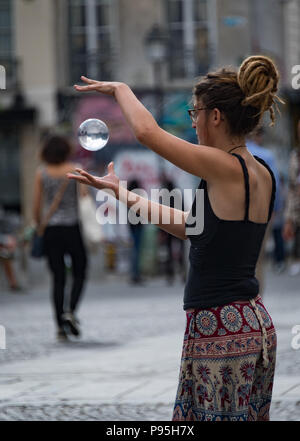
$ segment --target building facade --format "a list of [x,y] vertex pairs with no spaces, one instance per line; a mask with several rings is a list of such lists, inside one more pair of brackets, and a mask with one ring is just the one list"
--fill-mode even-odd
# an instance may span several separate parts
[[[277,0],[163,0],[0,0],[0,64],[6,68],[6,90],[1,90],[0,101],[0,205],[20,210],[27,224],[31,218],[32,193],[34,172],[38,162],[38,152],[43,133],[58,130],[76,137],[76,128],[81,119],[93,114],[100,118],[106,114],[111,125],[112,143],[108,156],[100,157],[95,156],[96,160],[104,162],[117,154],[122,145],[129,149],[138,147],[115,106],[106,97],[78,96],[72,86],[84,74],[93,78],[127,82],[167,129],[190,140],[194,140],[189,121],[185,115],[195,78],[208,70],[225,64],[237,66],[245,56],[255,53],[261,53],[272,56],[276,61],[281,73],[283,92],[291,90],[291,67],[300,61],[298,46],[300,13],[298,0],[283,1]],[[271,148],[280,150],[280,146],[290,147],[293,142],[293,119],[290,114],[291,107],[288,103],[282,113],[282,118],[274,131],[268,131]],[[147,38],[156,23],[164,32],[165,58],[158,64],[148,57]],[[281,157],[284,162],[284,155],[281,151]]]

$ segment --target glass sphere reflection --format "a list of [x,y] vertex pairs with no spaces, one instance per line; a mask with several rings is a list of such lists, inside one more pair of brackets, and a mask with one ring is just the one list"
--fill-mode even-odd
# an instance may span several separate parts
[[80,145],[85,149],[91,151],[96,151],[102,149],[106,145],[109,138],[109,133],[107,125],[102,121],[98,119],[88,119],[81,123],[78,130],[78,137]]

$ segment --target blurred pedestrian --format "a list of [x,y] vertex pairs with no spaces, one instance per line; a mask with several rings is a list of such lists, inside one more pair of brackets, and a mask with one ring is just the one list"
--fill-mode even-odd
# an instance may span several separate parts
[[[131,272],[130,281],[134,284],[138,284],[142,283],[141,272],[141,250],[143,231],[144,230],[142,222],[135,224],[129,222],[129,228],[132,240],[133,245],[131,251]],[[137,190],[141,189],[140,183],[136,179],[132,179],[132,180],[128,182],[128,190],[130,191]]]
[[13,259],[17,244],[15,237],[5,234],[0,234],[0,262],[2,263],[7,280],[9,284],[10,290],[13,292],[17,292],[21,291],[21,287],[19,285],[15,274],[15,270],[13,264]]
[[[300,274],[300,148],[293,150],[290,155],[288,188],[287,201],[285,215],[285,223],[283,233],[285,240],[294,240],[292,255],[293,260],[288,273],[293,276]],[[300,119],[297,126],[298,132],[298,137],[300,141]]]
[[[269,166],[273,173],[275,178],[276,184],[276,193],[274,205],[274,212],[273,217],[277,210],[278,200],[280,196],[280,188],[279,173],[276,164],[276,159],[274,153],[269,149],[263,146],[263,138],[265,133],[264,128],[261,126],[249,135],[246,144],[249,151],[253,155],[263,159],[265,163]],[[270,237],[272,230],[272,226],[273,218],[271,218],[266,231],[262,245],[258,261],[256,267],[256,276],[259,282],[260,288],[260,295],[262,296],[265,289],[265,276],[266,254],[266,245]]]
[[[190,269],[185,290],[184,305],[187,319],[178,389],[174,407],[173,420],[268,420],[271,401],[276,355],[276,333],[271,319],[259,295],[259,285],[255,275],[255,268],[266,229],[272,214],[276,189],[276,182],[271,168],[260,158],[249,153],[245,144],[245,136],[257,127],[265,112],[269,111],[273,125],[275,120],[273,107],[279,99],[276,95],[279,77],[277,69],[270,58],[262,56],[254,56],[246,59],[236,73],[233,69],[223,68],[202,77],[195,86],[193,100],[194,106],[189,113],[200,144],[195,145],[172,135],[159,127],[152,115],[141,103],[126,84],[117,82],[104,82],[81,77],[87,85],[74,87],[79,91],[96,91],[113,96],[120,106],[127,121],[140,143],[146,146],[185,171],[202,178],[199,187],[204,192],[204,207],[198,202],[197,193],[190,213],[168,207],[134,194],[122,186],[114,171],[113,162],[108,165],[108,174],[102,178],[93,176],[83,170],[78,170],[81,176],[70,173],[69,178],[98,188],[114,190],[115,197],[130,207],[138,203],[147,220],[151,221],[154,212],[158,227],[182,239],[190,239]],[[171,221],[164,224],[165,214]],[[204,215],[204,230],[202,221]]]
[[[175,274],[179,274],[183,282],[185,280],[184,263],[184,245],[183,241],[163,230],[160,230],[160,239],[166,250],[165,263],[165,271],[168,284],[174,284]],[[166,195],[169,199],[168,207],[169,206],[183,211],[183,202],[181,192],[177,189],[175,189],[175,185],[173,181],[165,176],[163,176],[162,181],[162,189],[167,190],[168,194]],[[162,202],[167,205],[165,201]]]
[[279,180],[280,185],[280,190],[277,194],[277,196],[275,200],[276,210],[274,205],[274,212],[272,220],[272,233],[274,241],[273,259],[275,271],[279,274],[284,271],[286,266],[285,262],[286,256],[285,245],[283,236],[284,218],[285,206],[287,194],[284,176],[280,173]]
[[9,219],[4,209],[0,206],[0,261],[3,266],[4,272],[8,282],[11,292],[17,292],[21,291],[21,287],[18,283],[13,263],[17,246],[17,240],[12,230]]
[[[58,340],[66,340],[68,334],[80,336],[79,322],[75,315],[83,291],[86,274],[87,258],[86,251],[79,226],[78,205],[78,189],[75,182],[68,182],[59,204],[47,224],[44,235],[45,252],[52,279],[52,299],[54,307]],[[66,173],[75,171],[76,165],[70,159],[72,151],[71,145],[66,138],[59,136],[51,136],[44,142],[41,153],[42,166],[36,171],[34,190],[34,202],[33,215],[35,222],[39,226],[61,188],[65,179]],[[66,272],[65,256],[71,257],[72,273],[72,286],[68,305],[65,304]],[[87,190],[80,186],[79,191],[82,196]]]

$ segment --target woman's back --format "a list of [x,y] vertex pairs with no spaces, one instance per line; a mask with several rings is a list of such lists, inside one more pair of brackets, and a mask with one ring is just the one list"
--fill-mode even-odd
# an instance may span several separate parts
[[[228,195],[228,188],[224,189],[223,195],[226,194],[225,201],[220,198],[221,191],[215,193],[214,203],[221,201],[223,210],[222,218],[219,214],[221,205],[218,205],[218,213],[211,202],[211,195],[208,190],[207,182],[202,179],[199,188],[204,190],[204,230],[199,234],[189,235],[191,243],[190,254],[190,269],[185,290],[184,309],[213,307],[239,300],[248,300],[255,297],[259,292],[259,285],[255,275],[255,268],[267,226],[273,209],[276,187],[274,175],[263,160],[257,157],[252,158],[266,170],[267,176],[249,160],[249,167],[241,155],[232,154],[238,158],[242,173],[244,183],[231,189],[232,193]],[[258,216],[251,220],[250,202],[254,198],[253,212]],[[193,216],[197,215],[195,198],[192,210]],[[229,207],[230,218],[226,218],[226,211]],[[271,195],[269,191],[269,180],[271,185]]]
[[[244,159],[249,179],[249,220],[256,223],[266,223],[269,215],[269,209],[272,192],[272,178],[267,168],[248,152],[240,157]],[[244,175],[240,167],[240,177],[239,181],[226,183],[222,181],[222,185],[207,183],[207,187],[210,203],[213,210],[217,217],[226,220],[241,220],[244,218],[245,206],[245,182]]]
[[[66,173],[70,172],[75,170],[75,165],[69,162],[57,165],[47,165],[42,167],[40,171],[41,175],[43,198],[43,214],[46,215],[57,192],[62,184],[63,180],[66,179]],[[75,181],[68,181],[68,184],[58,207],[50,219],[48,223],[49,226],[58,225],[74,225],[78,223],[78,203],[77,186]]]

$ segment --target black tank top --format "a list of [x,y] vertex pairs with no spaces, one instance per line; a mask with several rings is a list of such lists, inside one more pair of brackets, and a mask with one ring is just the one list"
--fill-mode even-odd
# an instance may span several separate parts
[[[272,178],[272,194],[269,209],[268,221],[264,223],[257,223],[249,220],[249,174],[244,160],[239,154],[231,154],[238,158],[242,166],[245,183],[246,205],[244,220],[224,220],[217,217],[213,211],[209,201],[206,181],[202,179],[198,188],[204,190],[204,229],[201,234],[188,236],[191,242],[189,257],[190,267],[184,294],[184,310],[191,308],[197,308],[202,309],[219,306],[239,300],[248,300],[255,297],[259,292],[259,283],[255,276],[255,269],[265,232],[273,210],[276,188],[276,183],[272,170],[261,158],[253,156],[269,170]],[[192,207],[192,215],[196,215],[195,198]]]

